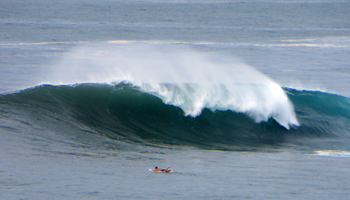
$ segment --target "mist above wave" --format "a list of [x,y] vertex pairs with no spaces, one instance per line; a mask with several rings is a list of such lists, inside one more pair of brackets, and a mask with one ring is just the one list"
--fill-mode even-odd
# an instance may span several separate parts
[[55,67],[47,83],[55,84],[98,83],[118,84],[122,82],[126,82],[141,88],[143,91],[159,97],[167,104],[178,106],[187,114],[194,117],[200,115],[203,108],[214,110],[230,110],[247,114],[258,123],[273,118],[281,125],[288,129],[293,125],[299,125],[295,115],[293,106],[280,86],[268,77],[248,65],[241,62],[229,55],[223,55],[211,52],[203,52],[182,46],[177,45],[126,43],[124,44],[101,44],[78,47],[71,52]]

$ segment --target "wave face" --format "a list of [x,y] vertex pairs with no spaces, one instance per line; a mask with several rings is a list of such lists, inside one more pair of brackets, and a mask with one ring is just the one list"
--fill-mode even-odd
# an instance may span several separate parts
[[319,136],[337,137],[344,138],[349,138],[350,128],[349,124],[350,116],[350,99],[339,95],[316,91],[302,91],[286,88],[286,93],[287,91],[289,97],[294,104],[298,119],[302,125],[297,129],[292,132],[298,133],[302,133],[302,135]]
[[[186,111],[177,106],[166,104],[162,98],[144,91],[144,89],[130,84],[122,83],[117,85],[99,84],[81,84],[66,86],[60,86],[44,85],[14,93],[0,96],[1,116],[9,118],[9,112],[13,113],[13,120],[22,121],[35,131],[42,130],[49,132],[60,133],[64,131],[69,135],[84,135],[94,134],[106,136],[112,139],[127,143],[136,144],[195,146],[203,148],[226,149],[239,149],[254,148],[267,145],[278,146],[295,141],[307,138],[328,139],[335,139],[343,140],[349,138],[350,130],[348,124],[350,124],[350,102],[348,98],[332,94],[313,91],[301,91],[285,88],[288,96],[294,105],[300,126],[295,126],[289,130],[282,126],[275,119],[270,118],[265,122],[257,123],[250,113],[237,112],[230,110],[212,110],[205,108],[197,116],[186,115]],[[167,88],[176,87],[175,85],[163,85]]]

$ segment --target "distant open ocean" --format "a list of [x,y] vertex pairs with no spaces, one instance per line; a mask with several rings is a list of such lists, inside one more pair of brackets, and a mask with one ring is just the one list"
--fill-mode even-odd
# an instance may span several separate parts
[[[343,0],[255,0],[247,1],[225,0],[102,0],[98,1],[90,0],[2,0],[0,7],[0,199],[304,199],[349,199],[350,193],[350,2]],[[171,165],[173,173],[154,173],[147,170],[156,166],[164,168]]]

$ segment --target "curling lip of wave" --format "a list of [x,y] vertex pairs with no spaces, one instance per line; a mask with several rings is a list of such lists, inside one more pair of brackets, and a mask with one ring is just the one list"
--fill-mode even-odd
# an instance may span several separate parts
[[295,115],[293,106],[284,92],[278,85],[272,84],[236,84],[228,88],[224,85],[212,85],[182,84],[178,84],[174,85],[170,84],[153,84],[152,86],[148,84],[142,84],[141,87],[142,91],[156,96],[162,99],[164,103],[179,107],[184,111],[185,115],[195,117],[201,114],[202,110],[206,108],[213,111],[217,110],[224,111],[230,110],[239,113],[244,113],[253,119],[257,123],[266,122],[271,118],[275,119],[279,124],[288,129],[292,126],[300,126]]

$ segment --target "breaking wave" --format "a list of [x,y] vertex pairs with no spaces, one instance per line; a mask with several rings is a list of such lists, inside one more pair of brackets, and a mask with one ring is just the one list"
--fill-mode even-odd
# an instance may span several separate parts
[[[80,134],[87,137],[91,134],[101,135],[122,142],[136,144],[163,145],[181,145],[197,146],[205,148],[224,149],[239,149],[264,145],[278,146],[287,142],[291,142],[291,138],[297,139],[310,138],[348,138],[350,132],[348,124],[350,123],[350,100],[346,97],[314,91],[299,91],[287,88],[285,90],[295,107],[300,126],[287,130],[271,117],[265,122],[257,123],[251,114],[229,110],[213,110],[205,108],[197,117],[187,116],[185,111],[177,106],[166,104],[161,98],[143,91],[143,89],[129,84],[122,83],[117,85],[95,84],[82,84],[66,86],[59,86],[45,85],[24,90],[17,93],[0,96],[0,102],[2,118],[9,118],[26,123],[29,128],[35,131],[39,128],[48,132],[63,133],[73,136]],[[176,87],[169,85],[163,87]],[[16,130],[22,132],[25,130]]]

